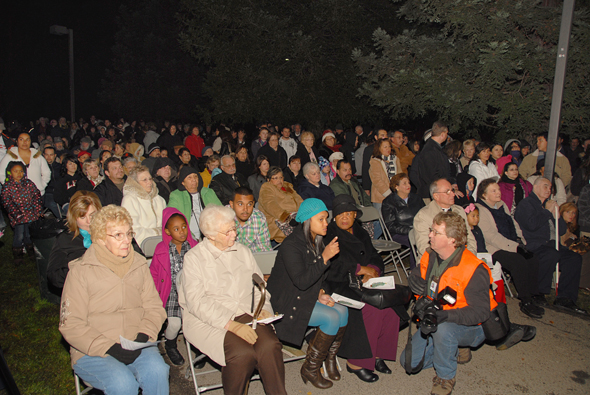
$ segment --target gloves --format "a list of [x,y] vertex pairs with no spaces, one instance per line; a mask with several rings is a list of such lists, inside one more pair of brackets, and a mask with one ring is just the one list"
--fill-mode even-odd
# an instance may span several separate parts
[[255,331],[249,326],[235,321],[231,321],[229,325],[229,331],[233,333],[237,336],[241,338],[250,344],[254,344],[256,341],[258,336]]
[[531,259],[534,255],[533,253],[524,248],[520,246],[518,246],[517,249],[517,253],[522,256],[526,259]]
[[409,286],[413,293],[419,295],[423,295],[426,285],[426,280],[419,276],[415,275],[411,275],[408,279]]
[[126,365],[133,363],[141,353],[141,350],[136,350],[132,351],[130,350],[126,350],[122,348],[120,343],[115,343],[107,352],[107,354],[113,357]]
[[260,314],[259,315],[258,320],[260,320],[272,317],[273,315],[273,314],[265,310],[261,310]]
[[147,334],[143,333],[138,333],[136,338],[135,341],[138,342],[143,343],[147,343],[149,339],[149,337]]

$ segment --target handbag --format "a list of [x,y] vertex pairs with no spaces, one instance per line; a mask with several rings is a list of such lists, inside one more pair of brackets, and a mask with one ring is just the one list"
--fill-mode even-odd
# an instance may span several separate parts
[[[390,307],[403,306],[410,302],[411,294],[409,287],[402,285],[396,285],[396,289],[387,290],[369,289],[362,287],[362,281],[360,277],[348,272],[349,280],[349,286],[357,296],[359,296],[362,302],[366,303],[381,310]],[[404,306],[403,310],[407,316],[407,314]],[[397,308],[395,312],[399,312]],[[399,313],[401,319],[403,319]]]
[[498,303],[497,307],[493,309],[490,313],[490,317],[486,321],[482,323],[482,327],[486,340],[490,341],[494,341],[498,340],[502,338],[509,332],[510,326],[510,321],[508,315],[507,308],[505,303]]
[[39,219],[30,223],[29,228],[30,235],[32,239],[48,239],[56,236],[66,230],[66,226],[64,221],[57,219],[53,217],[47,218],[43,217]]

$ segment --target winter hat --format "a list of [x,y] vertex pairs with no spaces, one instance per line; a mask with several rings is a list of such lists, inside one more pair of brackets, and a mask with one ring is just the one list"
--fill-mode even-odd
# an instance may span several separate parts
[[149,156],[155,149],[159,149],[161,148],[157,145],[158,144],[154,142],[149,145],[148,154]]
[[336,161],[343,160],[344,158],[344,154],[341,152],[333,152],[329,157],[329,162],[331,163],[336,160]]
[[160,169],[170,165],[171,169],[175,169],[175,166],[173,162],[170,158],[162,157],[158,158],[157,158],[152,169],[152,176],[155,177],[159,169]]
[[331,137],[335,139],[336,138],[334,134],[328,129],[323,132],[322,141],[323,142],[327,137]]
[[[198,171],[193,168],[189,166],[184,166],[180,171],[178,178],[178,190],[185,191],[186,189],[184,185],[182,184],[185,178],[191,174],[197,174],[198,176]],[[202,182],[200,182],[199,185],[202,185]],[[200,176],[199,177],[199,181],[201,181]]]
[[333,217],[335,217],[345,212],[356,211],[358,216],[355,218],[360,218],[362,215],[362,211],[357,208],[354,198],[350,195],[346,194],[340,194],[334,198],[332,207],[333,207],[332,211]]
[[324,203],[320,199],[314,198],[308,198],[302,202],[297,213],[296,218],[296,222],[302,223],[309,219],[315,215],[323,211],[328,211]]
[[331,163],[322,156],[320,156],[318,162],[318,167],[319,165],[320,169],[324,169],[324,168],[329,166],[330,164]]
[[80,158],[81,156],[86,155],[90,156],[92,155],[88,152],[84,150],[82,150],[78,153],[77,157]]
[[202,150],[201,154],[203,157],[205,153],[208,149],[212,149],[212,147],[211,146],[205,146]]
[[517,142],[520,146],[521,142],[517,139],[510,139],[505,143],[504,147],[504,151],[506,151],[509,146],[514,142]]

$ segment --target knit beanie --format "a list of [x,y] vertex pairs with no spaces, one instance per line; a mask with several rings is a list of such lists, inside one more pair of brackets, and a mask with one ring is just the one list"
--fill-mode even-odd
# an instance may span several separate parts
[[[180,171],[178,178],[178,189],[182,191],[186,190],[186,189],[182,183],[187,176],[191,174],[197,174],[198,176],[198,171],[193,168],[189,166],[184,166]],[[199,185],[202,185],[202,181],[199,179],[200,182]]]
[[300,206],[296,216],[296,222],[302,223],[309,219],[315,215],[323,211],[328,211],[328,210],[324,203],[320,199],[314,198],[309,198],[304,200]]

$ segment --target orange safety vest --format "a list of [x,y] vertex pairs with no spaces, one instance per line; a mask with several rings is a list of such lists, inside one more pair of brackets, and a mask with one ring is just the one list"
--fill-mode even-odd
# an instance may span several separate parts
[[[491,272],[488,266],[467,249],[465,249],[462,255],[459,265],[452,267],[446,269],[439,282],[438,291],[443,290],[448,286],[457,292],[457,299],[455,305],[443,305],[443,310],[459,309],[468,306],[464,293],[464,291],[472,277],[476,269],[481,265],[487,270],[490,278],[490,286],[493,282]],[[429,253],[425,252],[420,262],[421,277],[426,280],[426,275],[429,263]],[[498,306],[490,287],[489,291],[490,303],[490,311]]]

